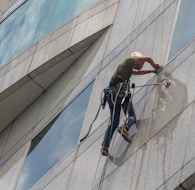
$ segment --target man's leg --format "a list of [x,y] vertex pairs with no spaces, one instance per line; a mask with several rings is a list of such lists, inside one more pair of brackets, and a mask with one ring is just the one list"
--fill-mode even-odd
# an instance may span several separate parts
[[110,143],[111,140],[114,132],[118,126],[119,125],[120,113],[121,108],[119,104],[118,106],[115,107],[115,111],[114,109],[110,109],[110,124],[107,129],[104,137],[103,146],[109,147]]
[[128,109],[127,111],[128,106],[129,102],[129,99],[127,98],[124,103],[123,106],[123,110],[126,115],[127,113],[128,110],[128,112],[129,117],[128,117],[126,122],[125,125],[127,128],[128,131],[135,122],[136,124],[136,117],[134,109],[132,102],[130,102],[130,104],[129,111]]
[[132,142],[132,138],[130,137],[129,136],[128,131],[132,125],[136,122],[136,118],[133,106],[131,102],[130,101],[129,110],[128,108],[129,98],[127,98],[124,102],[122,106],[124,112],[126,115],[128,111],[128,117],[126,122],[125,120],[125,125],[122,126],[118,128],[118,132],[122,135],[124,139],[130,143]]

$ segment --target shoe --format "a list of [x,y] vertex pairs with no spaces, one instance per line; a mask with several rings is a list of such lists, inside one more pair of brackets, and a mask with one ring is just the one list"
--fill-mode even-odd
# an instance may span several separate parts
[[101,154],[104,156],[109,156],[108,148],[106,147],[102,147],[101,150]]
[[126,127],[124,126],[120,127],[118,127],[117,131],[120,133],[125,140],[131,143],[132,141],[132,139],[129,135]]

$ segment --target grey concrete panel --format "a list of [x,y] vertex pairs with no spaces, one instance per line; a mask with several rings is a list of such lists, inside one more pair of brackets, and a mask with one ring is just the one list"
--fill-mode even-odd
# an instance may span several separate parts
[[[142,166],[143,156],[144,153],[142,149],[140,149],[140,150],[133,154],[131,158],[127,161],[123,163],[112,172],[105,176],[105,180],[103,177],[103,181],[97,184],[98,189],[103,189],[101,190],[108,189],[112,189],[116,190],[121,189],[125,190],[134,189],[139,189],[140,176],[142,175],[141,170],[140,170]],[[116,164],[116,160],[112,160],[113,164]]]
[[112,33],[110,43],[109,41],[108,52],[110,52],[117,45],[122,41],[123,41],[126,36],[129,35],[129,32],[134,31],[132,30],[138,26],[138,23],[136,23],[141,21],[136,20],[136,12],[139,7],[141,8],[141,6],[139,6],[139,2],[134,3],[131,1],[125,2],[127,1],[120,1],[119,6],[117,13],[117,17],[116,18],[113,27],[113,31]]
[[[195,151],[195,131],[194,127],[195,119],[195,113],[194,104],[192,105],[193,109],[192,107],[193,111],[192,109],[193,113],[191,115],[190,113],[188,114],[192,117],[189,118],[190,125],[187,138],[188,139],[187,144],[185,156],[184,163],[184,165],[188,163],[190,160],[194,159]],[[183,127],[187,126],[186,125],[185,123]]]
[[15,119],[18,115],[19,114],[25,110],[29,102],[31,103],[32,102],[43,92],[43,89],[35,83],[33,82],[29,82],[22,87],[17,90],[6,98],[1,101],[0,106],[1,113],[0,117],[1,123],[0,130],[2,130]]
[[[83,48],[83,49],[71,55],[66,58],[60,57],[62,58],[61,61],[59,57],[54,60],[56,61],[53,61],[54,65],[50,67],[46,67],[43,69],[41,69],[42,71],[40,71],[40,70],[36,72],[36,71],[30,74],[31,77],[35,79],[32,79],[42,86],[45,90],[46,89],[53,83],[56,83],[54,82],[68,70],[71,65],[72,64],[73,64],[76,59],[81,56],[86,49],[87,48]],[[37,73],[42,72],[40,75]],[[58,59],[59,59],[59,61],[55,60]],[[45,71],[43,71],[44,69]]]
[[[161,65],[165,66],[167,63],[168,54],[168,50],[170,45],[170,36],[172,32],[172,27],[174,23],[174,18],[175,10],[177,6],[176,2],[175,4],[171,5],[168,9],[159,16],[159,10],[156,11],[157,14],[155,15],[157,18],[155,21],[150,24],[147,28],[142,31],[140,36],[138,36],[134,43],[133,48],[133,50],[137,50],[142,52],[144,55],[148,55],[152,57],[155,61]],[[150,17],[146,19],[150,20]]]
[[[36,77],[42,73],[45,73],[51,67],[66,57],[71,55],[71,51],[74,52],[79,50],[78,45],[70,48],[70,51],[68,49],[74,28],[77,19],[73,19],[73,20],[60,28],[56,31],[50,34],[41,40],[27,51],[23,53],[13,60],[10,64],[5,66],[1,71],[2,74],[1,79],[5,81],[1,86],[0,90],[5,93],[1,94],[1,96],[5,97],[13,93],[16,89],[21,87],[23,83],[28,81],[29,79],[28,77],[24,77],[31,71],[30,77],[32,78]],[[61,73],[58,73],[49,78],[49,72],[47,72],[47,75],[44,75],[36,79],[36,82],[42,82],[37,86],[44,88],[50,85]],[[89,37],[86,41],[80,48],[84,51],[87,45],[88,46],[98,38],[101,34],[101,32],[96,34]],[[103,28],[99,28],[100,30],[106,27],[108,25],[103,25]],[[49,63],[43,66],[44,62],[48,62]],[[91,34],[92,34],[98,30],[93,30]],[[11,86],[11,88],[5,92],[6,89]],[[64,66],[66,69],[70,64]],[[101,15],[98,19],[102,19]],[[96,14],[95,18],[99,17]],[[26,106],[30,103],[26,101],[27,105]],[[16,117],[20,112],[18,111]],[[74,57],[75,60],[78,57]],[[15,109],[18,107],[16,105]],[[36,98],[36,95],[33,97]],[[55,56],[60,55],[57,57]],[[27,79],[27,81],[24,80]],[[13,97],[16,98],[18,97]]]
[[[5,91],[11,86],[15,84],[16,82],[21,80],[21,79],[27,75],[29,68],[29,66],[32,60],[33,56],[31,53],[31,50],[29,50],[31,55],[30,54],[27,58],[24,54],[22,56],[15,59],[8,65],[4,68],[6,69],[3,68],[3,72],[0,78],[2,81],[6,81],[0,85],[0,91],[2,94],[3,96],[3,93],[7,93],[3,91]],[[20,59],[22,59],[22,61],[18,63],[19,58]],[[21,86],[20,82],[17,86]],[[17,87],[13,88],[16,89]],[[25,56],[25,58],[22,57]],[[7,94],[8,95],[11,93]]]
[[21,169],[23,162],[24,159],[30,144],[28,143],[24,146],[11,157],[4,165],[0,167],[0,185],[2,189],[6,190],[10,190],[14,189],[15,186],[19,175],[19,173]]
[[[64,97],[68,95],[70,92],[75,86],[71,83],[67,86],[66,87],[66,83],[68,84],[71,77],[73,73],[71,71],[68,76],[66,73],[61,79],[59,82],[54,85],[54,88],[52,88],[47,92],[38,100],[19,118],[14,122],[14,126],[13,129],[12,134],[14,134],[14,138],[10,138],[7,143],[7,145],[5,151],[9,149],[9,148],[23,137],[24,135],[29,133],[29,131],[34,131],[34,133],[31,133],[31,137],[32,136],[41,129],[48,124],[52,117],[53,118],[59,111],[59,110],[63,108],[64,104]],[[81,69],[80,71],[76,69],[73,66],[72,71],[76,72],[76,71],[81,73]],[[74,79],[76,84],[79,83],[77,82],[79,81]],[[61,95],[61,98],[56,98]],[[58,102],[60,106],[56,106],[58,105]],[[35,129],[33,128],[37,125]],[[32,87],[31,85],[31,89],[32,91]],[[62,102],[59,101],[63,100]],[[40,123],[40,125],[37,124]],[[10,118],[10,113],[9,116]],[[31,121],[30,123],[28,122]]]
[[10,126],[6,126],[8,127],[0,133],[0,159],[3,153],[4,147],[5,149],[4,145],[5,147],[9,134],[10,130],[12,125],[8,125]]
[[[22,111],[25,107],[25,102],[30,100],[31,102],[34,101],[34,96],[30,96],[34,93],[36,93],[38,97],[42,91],[42,89],[32,82],[31,82],[27,84],[29,85],[24,86],[24,91],[28,91],[29,92],[29,96],[26,95],[28,94],[24,94],[22,90],[15,93],[19,93],[17,97],[22,98],[23,102],[22,102],[15,98],[14,101],[7,101],[11,99],[9,99],[3,104],[1,104],[2,108],[4,105],[4,109],[10,104],[12,104],[13,108],[14,109],[5,111],[4,112],[1,117],[4,117],[4,122],[10,122],[9,118],[10,119],[15,118],[17,114],[18,108],[17,110],[18,106]],[[21,117],[14,121],[11,132],[9,136],[9,138],[6,145],[5,152],[11,147],[21,138],[32,129],[32,128],[35,124],[36,118],[37,117],[38,113],[36,112],[37,115],[33,114],[29,111],[26,111],[25,114],[26,117]],[[9,117],[6,121],[6,116],[8,116],[9,114]],[[28,99],[25,98],[28,97]],[[28,122],[31,121],[30,123]]]
[[[114,5],[110,7],[103,11],[98,14],[95,15],[89,19],[76,26],[74,33],[72,37],[71,42],[69,46],[72,46],[80,41],[84,39],[88,36],[92,35],[93,33],[102,29],[112,24],[115,14],[117,6],[118,5]],[[93,23],[93,26],[90,25],[90,23]]]
[[[189,121],[188,121],[191,116],[192,107],[191,106],[185,110],[181,115],[182,116],[179,115],[171,121],[169,125],[168,125],[158,134],[156,143],[158,144],[159,157],[157,158],[161,158],[161,162],[159,162],[158,166],[162,173],[160,176],[161,176],[162,180],[162,182],[167,180],[177,173],[179,171],[179,176],[174,176],[177,178],[174,180],[169,180],[177,183],[175,183],[175,187],[179,184],[183,162],[185,155],[187,143],[188,133],[190,125]],[[184,128],[183,123],[185,123],[185,127]]]
[[[105,86],[107,86],[108,80],[109,82],[108,75],[107,70],[105,70],[100,73],[100,74],[97,81],[95,82],[93,91],[91,96],[90,103],[91,105],[95,105],[94,106],[90,106],[87,111],[86,115],[85,120],[82,131],[82,135],[80,136],[84,136],[84,134],[86,134],[96,114],[97,114],[98,108],[100,104],[100,99],[102,91]],[[106,104],[106,109],[104,110],[101,109],[97,118],[93,125],[91,132],[92,132],[100,126],[102,122],[106,120],[109,116],[108,104],[107,106]],[[105,84],[102,84],[103,83]]]
[[[98,140],[100,138],[101,143],[103,140],[103,136],[105,132],[106,128],[108,125],[109,121],[107,120],[101,124],[97,129],[89,134],[86,139],[82,141],[79,145],[78,156],[84,153],[91,145],[92,144]],[[101,144],[100,142],[98,150],[100,150],[101,146]],[[86,133],[82,135],[80,139],[83,137],[84,137],[84,136]]]
[[69,184],[67,190],[87,189],[91,190],[95,182],[95,179],[99,176],[101,171],[100,171],[106,158],[103,158],[100,153],[100,148],[101,142],[102,141],[98,140],[85,151],[84,154],[82,154],[76,159]]
[[[30,111],[25,112],[24,116],[20,117],[23,118],[34,118],[30,125],[28,124],[29,120],[27,120],[23,121],[23,119],[19,119],[19,123],[23,122],[23,124],[18,124],[18,120],[17,120],[15,125],[16,125],[20,126],[21,130],[23,130],[23,134],[18,133],[21,135],[26,135],[24,134],[29,132],[26,130],[28,130],[32,129],[36,124],[44,119],[45,123],[42,122],[42,124],[47,125],[48,121],[48,118],[50,121],[51,115],[55,114],[50,110],[55,108],[59,102],[61,100],[70,93],[70,92],[76,85],[80,79],[84,76],[87,69],[91,63],[89,60],[87,64],[87,62],[83,60],[81,60],[83,64],[80,64],[79,60],[69,71],[69,74],[64,74],[56,84],[52,87],[51,87],[49,91],[44,94],[42,98],[35,103],[30,109]],[[38,76],[35,80],[45,87],[49,84],[44,82],[45,78],[43,79],[39,78]],[[56,108],[57,111],[64,106],[64,99],[62,104],[61,102],[61,106]],[[71,58],[66,60],[68,61],[66,62],[70,62],[74,61],[75,57],[73,57],[71,61]],[[21,93],[24,95],[28,97],[28,100],[30,96],[28,96],[24,93]],[[48,114],[48,116],[46,120],[45,119],[45,115]],[[77,78],[72,78],[73,75],[77,76]],[[63,65],[63,60],[62,62],[62,67],[67,67]],[[36,128],[34,131],[41,130]],[[10,119],[10,114],[11,112],[9,110],[9,117]],[[59,99],[56,97],[60,96],[61,98]],[[36,106],[40,107],[38,108],[40,109],[36,109]],[[46,112],[45,113],[45,108],[48,111]],[[25,130],[24,132],[23,128],[23,125]],[[17,127],[17,131],[21,131],[18,129]],[[87,56],[84,55],[85,59]],[[81,68],[79,69],[74,69],[76,68]],[[31,90],[33,89],[31,85]],[[50,74],[53,71],[51,70]],[[80,55],[78,52],[78,56]],[[23,102],[24,104],[24,100],[23,98]],[[17,101],[18,103],[21,101]],[[49,75],[48,72],[47,75]],[[18,108],[18,106],[15,107]],[[29,93],[31,92],[30,90]],[[18,96],[21,97],[23,96]],[[49,113],[52,112],[51,114]]]
[[[69,46],[69,42],[70,42],[73,31],[74,30],[71,30],[63,34],[59,37],[51,41],[46,45],[40,49],[38,47],[38,51],[35,54],[33,58],[33,60],[31,66],[29,70],[29,72],[31,72],[40,66],[48,61],[52,58],[65,51]],[[70,51],[69,54],[67,51],[67,55],[69,55],[70,55]],[[41,44],[40,46],[42,46]]]
[[171,189],[178,190],[183,190],[183,188],[179,189],[181,188],[174,189],[178,186],[179,182],[179,181],[181,174],[181,170],[179,171],[171,177],[171,178],[164,182],[161,186],[156,189],[157,190],[164,190],[168,189],[173,190]]
[[186,189],[191,189],[195,188],[195,173],[193,174],[191,175],[193,176],[191,176],[186,180],[183,182],[181,186],[185,188]]
[[101,36],[100,37],[92,46],[88,51],[89,52],[85,53],[84,57],[81,58],[81,62],[83,58],[86,57],[86,58],[84,61],[92,62],[91,63],[89,67],[86,72],[85,76],[84,77],[86,76],[96,68],[94,67],[100,67],[98,66],[103,64],[102,63],[104,56],[105,51],[109,37],[111,30],[111,28],[110,28]]
[[[62,110],[65,105],[66,100],[68,95],[75,87],[85,74],[85,73],[91,62],[88,61],[88,65],[84,60],[82,65],[79,60],[75,65],[75,67],[71,67],[71,69],[66,73],[45,93],[19,118],[15,121],[13,129],[12,134],[14,134],[14,138],[8,140],[4,154],[11,146],[16,145],[13,149],[14,149],[20,145],[20,147],[22,142],[21,139],[24,138],[31,138],[35,135],[44,127],[51,121],[60,110]],[[82,90],[84,86],[88,84],[91,79],[87,77],[80,90]],[[78,95],[78,91],[71,95],[72,99],[77,95]],[[76,78],[71,78],[75,73]],[[92,79],[96,76],[92,75]],[[99,70],[94,74],[96,75]],[[26,141],[23,139],[23,143]],[[81,69],[74,69],[79,68]]]
[[[55,189],[62,190],[66,189],[68,183],[72,168],[72,165],[70,165],[70,166],[63,171],[62,171],[60,175],[58,176],[42,190],[53,190]],[[33,188],[33,187],[30,189],[34,190],[32,189],[37,189],[41,190],[41,188],[37,186],[38,187]]]
[[[9,72],[13,69],[13,70],[18,71],[21,75],[22,73],[22,76],[26,75],[25,71],[26,72],[27,72],[26,69],[29,68],[31,62],[33,58],[33,56],[36,51],[37,47],[37,43],[35,44],[29,48],[24,52],[19,55],[12,60],[11,60],[9,64],[7,64],[3,67],[0,70],[0,76],[6,75]],[[21,66],[22,64],[24,68],[22,70]],[[17,69],[18,68],[20,69]]]
[[[38,49],[36,50],[40,50],[35,54],[34,60],[29,71],[31,71],[36,68],[44,63],[46,61],[68,48],[70,44],[70,38],[72,37],[72,33],[73,31],[78,18],[73,19],[55,31],[49,34],[41,40],[40,41],[38,44]],[[101,28],[97,28],[89,33],[89,35],[94,34],[92,33],[97,32],[97,30],[101,30],[111,24],[105,23]],[[99,14],[97,14],[98,12],[93,13],[96,14],[96,15],[92,17],[98,20],[101,19],[102,19],[102,13],[106,12],[104,11]],[[28,73],[23,72],[23,74],[20,78]],[[24,70],[22,69],[19,70],[21,71],[17,73],[20,74],[22,74],[20,72]],[[29,67],[29,64],[25,64],[26,67]],[[87,37],[86,32],[84,32],[85,36],[86,37]],[[82,41],[82,39],[80,39],[76,42]],[[6,66],[6,68],[10,68],[10,64],[9,66]],[[44,62],[42,64],[39,62],[42,61]],[[53,45],[56,45],[54,49],[53,46]],[[17,61],[14,62],[20,61],[17,59],[16,58]],[[99,11],[103,9],[98,9]],[[26,54],[26,52],[24,53],[21,54]],[[21,57],[20,55],[17,57]],[[24,67],[22,63],[21,65]],[[67,55],[70,55],[70,51],[69,54]],[[14,83],[14,81],[11,82]],[[109,10],[108,13],[109,15]],[[107,17],[110,18],[112,17]],[[75,42],[74,45],[76,44]],[[26,51],[29,52],[28,50]]]
[[[181,170],[183,162],[184,158],[187,140],[185,137],[187,136],[189,128],[189,124],[188,120],[191,116],[192,107],[188,107],[182,115],[177,117],[168,125],[149,141],[146,138],[146,144],[138,144],[140,138],[139,133],[143,130],[140,128],[133,141],[132,145],[127,149],[125,154],[123,154],[124,156],[121,160],[120,166],[129,162],[128,158],[132,160],[132,154],[134,155],[138,150],[140,153],[140,158],[139,169],[134,171],[139,171],[139,175],[135,181],[137,182],[132,182],[130,189],[155,189],[161,185],[178,171]],[[173,187],[177,185],[179,181],[181,175],[181,171],[178,175],[173,178],[176,180],[171,181],[166,184],[166,187]],[[109,179],[105,183],[105,188],[111,187],[113,188],[118,187],[118,182],[113,186],[113,179],[114,174],[111,173],[110,182]],[[180,122],[176,126],[175,123],[179,118]],[[185,130],[183,127],[183,123],[187,124],[186,125]],[[119,167],[113,172],[119,172]],[[119,164],[117,161],[120,160],[115,159],[115,163]],[[137,148],[137,150],[134,154],[134,152]],[[123,187],[124,190],[127,187]],[[107,166],[109,169],[109,164]],[[114,146],[116,147],[116,143]],[[124,184],[127,185],[127,183]]]
[[158,98],[156,101],[156,107],[152,110],[153,112],[153,118],[151,126],[151,136],[163,126],[167,123],[173,118],[180,112],[183,110],[188,103],[187,96],[188,92],[185,83],[183,83],[176,75],[175,77],[174,73],[168,76],[168,77],[171,81],[171,85],[168,89],[162,90],[164,89],[160,89],[158,92]]
[[77,23],[79,24],[84,21],[90,18],[96,14],[97,14],[102,11],[108,8],[119,1],[120,0],[103,0],[105,1],[101,2],[95,6],[88,10],[84,12],[84,13],[79,16],[78,21]]
[[[130,1],[128,3],[125,1],[120,1],[119,7],[116,19],[113,26],[113,30],[110,42],[109,41],[108,52],[110,52],[117,45],[123,41],[129,35],[129,31],[131,31],[131,35],[129,39],[129,44],[133,40],[135,40],[135,44],[131,44],[131,51],[139,50],[143,52],[147,55],[151,55],[155,57],[160,64],[166,61],[168,50],[169,45],[170,41],[169,34],[173,31],[171,31],[174,19],[169,19],[174,17],[176,5],[178,4],[174,3],[172,4],[173,1],[166,2],[158,1],[152,2],[154,1],[145,1],[134,3]],[[148,36],[142,34],[139,38],[137,35],[141,34],[145,29],[152,26],[152,30],[153,36],[149,31]],[[148,43],[150,42],[155,44],[151,46]],[[134,13],[136,10],[136,15],[134,19]],[[168,8],[164,13],[164,9],[168,7]],[[159,51],[159,42],[161,46]],[[151,51],[152,46],[154,46],[152,52]],[[153,40],[150,38],[156,38]],[[144,41],[144,46],[142,45]],[[165,26],[166,32],[164,29]]]
[[0,5],[1,9],[0,7],[0,13],[5,11],[13,4],[18,0],[3,0],[1,2],[0,0]]
[[195,160],[193,156],[193,159],[192,159],[185,164],[182,169],[182,173],[180,179],[180,184],[181,184],[192,175],[194,174],[195,168]]

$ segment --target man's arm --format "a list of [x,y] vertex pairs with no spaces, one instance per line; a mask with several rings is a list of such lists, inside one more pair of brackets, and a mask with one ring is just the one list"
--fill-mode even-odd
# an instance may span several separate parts
[[152,73],[157,73],[157,70],[139,70],[133,69],[133,70],[132,74],[135,75],[142,75]]
[[162,67],[160,65],[155,63],[153,59],[150,57],[141,57],[137,58],[138,62],[140,60],[142,62],[146,62],[150,63],[151,66],[155,69],[159,69]]
[[158,64],[155,63],[151,57],[137,57],[135,61],[136,61],[137,64],[141,64],[143,66],[144,63],[147,62],[155,69],[151,70],[145,70],[139,69],[141,70],[137,69],[139,70],[136,69],[133,69],[133,73],[131,74],[138,75],[142,75],[152,73],[158,73],[159,69],[162,69],[162,67]]

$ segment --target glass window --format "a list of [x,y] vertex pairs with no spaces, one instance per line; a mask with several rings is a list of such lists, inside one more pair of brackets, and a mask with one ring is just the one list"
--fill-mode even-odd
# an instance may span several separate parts
[[62,159],[62,157],[73,149],[78,142],[80,132],[85,114],[87,107],[93,84],[91,84],[70,104],[38,135],[33,139],[31,147],[23,166],[22,172],[16,190],[27,190],[34,184],[48,171],[58,162]]
[[195,25],[194,21],[195,13],[195,1],[193,0],[182,0],[181,3],[178,17],[175,30],[174,32],[172,44],[169,56],[169,60],[170,59],[176,54],[185,46],[195,37]]
[[38,41],[43,36],[59,27],[61,25],[90,7],[101,1],[102,0],[60,0],[56,1],[52,0],[29,0],[25,3],[17,10],[1,23],[0,28],[0,66],[2,66],[12,59],[17,55],[29,47],[34,43]]

